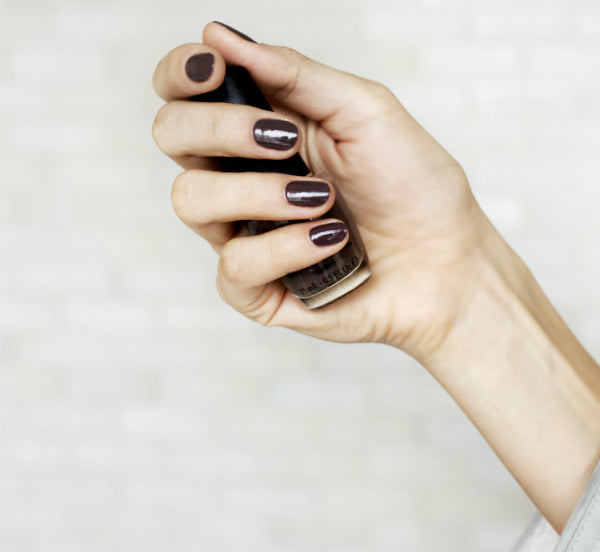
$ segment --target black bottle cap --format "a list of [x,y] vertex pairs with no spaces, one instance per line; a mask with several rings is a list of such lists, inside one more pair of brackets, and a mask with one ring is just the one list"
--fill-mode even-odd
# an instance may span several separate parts
[[[223,83],[215,90],[207,93],[194,96],[189,99],[193,101],[212,102],[221,102],[251,106],[266,110],[273,111],[246,69],[240,66],[227,66]],[[236,157],[222,157],[218,158],[220,169],[226,172],[273,172],[301,176],[306,176],[310,171],[298,153],[291,157],[281,160],[252,159]]]

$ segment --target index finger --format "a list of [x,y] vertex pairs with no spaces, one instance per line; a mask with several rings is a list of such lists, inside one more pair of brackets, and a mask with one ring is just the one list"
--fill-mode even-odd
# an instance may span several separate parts
[[218,87],[223,80],[225,72],[225,63],[222,56],[214,49],[201,43],[189,43],[177,47],[169,52],[158,64],[155,70],[152,81],[154,90],[161,98],[167,101],[185,99],[195,95],[211,91]]
[[[389,89],[380,84],[328,66],[313,60],[292,49],[257,43],[239,32],[221,23],[213,22],[206,26],[203,32],[203,40],[220,51],[229,64],[244,66],[268,98],[322,124],[326,131],[339,140],[348,139],[350,130],[404,109]],[[405,121],[411,122],[410,116]]]

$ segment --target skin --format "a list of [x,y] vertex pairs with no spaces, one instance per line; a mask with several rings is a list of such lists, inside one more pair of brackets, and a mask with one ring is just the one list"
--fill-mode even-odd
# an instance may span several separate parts
[[[543,514],[560,532],[600,457],[600,369],[567,328],[526,267],[496,231],[475,200],[462,167],[413,119],[391,92],[383,85],[321,65],[290,49],[248,42],[215,22],[204,29],[203,43],[178,46],[159,62],[153,78],[154,89],[166,102],[156,116],[152,133],[160,149],[185,169],[174,181],[172,196],[173,207],[181,220],[210,243],[219,255],[217,288],[223,299],[245,316],[264,325],[285,327],[323,339],[341,342],[380,342],[403,350],[421,362],[460,405]],[[237,233],[235,221],[247,219],[304,220],[326,213],[335,199],[333,189],[327,203],[319,207],[298,207],[287,203],[283,188],[293,178],[278,174],[236,174],[215,172],[212,157],[225,156],[282,159],[299,152],[316,175],[339,186],[354,216],[367,250],[373,275],[365,285],[337,302],[318,311],[309,311],[277,281],[279,277],[317,262],[342,249],[346,242],[324,247],[315,246],[307,237],[310,230],[324,221],[297,223],[255,237]],[[246,66],[277,114],[246,106],[189,102],[185,98],[215,89],[223,79],[226,64]],[[256,120],[275,117],[297,124],[300,139],[291,150],[278,151],[262,147],[253,140],[252,129]],[[206,82],[193,82],[185,75],[185,62],[192,55],[208,52],[215,56],[215,70]]]

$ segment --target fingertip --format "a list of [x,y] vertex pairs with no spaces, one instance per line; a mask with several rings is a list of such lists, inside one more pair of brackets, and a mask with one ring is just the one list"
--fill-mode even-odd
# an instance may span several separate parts
[[342,220],[328,219],[330,220],[320,221],[314,226],[310,228],[308,235],[310,242],[314,245],[320,248],[329,247],[338,247],[348,239],[348,227]]
[[219,264],[219,277],[230,287],[249,289],[258,286],[263,286],[284,276],[301,270],[322,261],[341,250],[348,242],[348,231],[346,225],[339,219],[324,219],[316,221],[285,225],[257,235],[229,240],[223,247]]
[[179,54],[179,59],[173,64],[175,73],[173,77],[178,79],[181,83],[180,94],[179,98],[187,98],[191,96],[212,91],[220,86],[225,76],[226,64],[221,54],[213,48],[204,44],[190,44],[184,46]]
[[226,29],[230,32],[247,41],[256,44],[257,42],[253,39],[244,33],[229,25],[223,22],[219,21],[214,21],[210,22]]
[[292,153],[297,151],[300,134],[298,126],[293,122],[288,120],[269,117],[259,119],[254,123],[253,130],[253,136],[256,144],[263,148],[284,152]]
[[158,64],[153,76],[153,86],[157,94],[166,101],[171,101],[179,99],[185,99],[195,95],[205,93],[215,89],[222,83],[225,73],[225,61],[219,52],[213,48],[204,44],[196,43],[189,43],[177,47],[169,52]]
[[215,21],[211,21],[204,27],[202,35],[203,41],[206,42],[210,41],[214,33],[220,33],[222,28],[220,24]]
[[215,67],[215,56],[210,52],[203,52],[190,55],[185,62],[184,69],[186,76],[195,83],[202,83],[207,81],[213,74]]
[[319,211],[325,209],[325,213],[330,208],[335,200],[335,190],[327,181],[309,177],[302,178],[304,179],[297,178],[286,183],[283,189],[283,192],[286,202],[296,207],[309,208],[318,208]]
[[259,43],[244,33],[223,22],[214,21],[205,26],[203,33],[203,42],[211,46],[221,52],[227,63],[234,65],[241,65],[247,68],[256,53],[256,47],[260,47],[265,45]]

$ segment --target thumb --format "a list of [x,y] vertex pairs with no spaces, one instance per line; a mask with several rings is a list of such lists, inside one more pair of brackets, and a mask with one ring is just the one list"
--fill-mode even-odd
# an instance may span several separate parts
[[395,96],[383,85],[324,65],[288,48],[255,43],[248,37],[214,21],[205,27],[203,35],[204,43],[220,52],[228,64],[244,66],[270,101],[289,108],[314,121],[321,123],[331,136],[338,139],[348,139],[350,130],[392,111],[403,110]]

